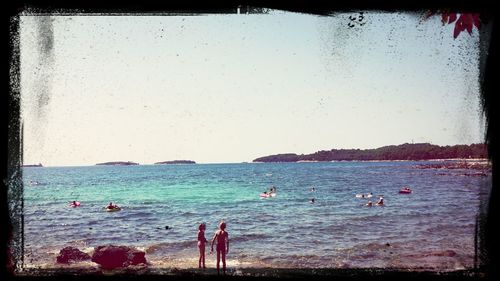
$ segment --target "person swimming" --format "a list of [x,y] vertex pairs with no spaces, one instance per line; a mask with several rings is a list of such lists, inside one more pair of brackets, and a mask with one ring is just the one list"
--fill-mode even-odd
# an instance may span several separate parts
[[268,193],[276,193],[276,191],[277,191],[275,186],[273,186],[269,189]]
[[74,200],[72,201],[70,201],[69,204],[70,207],[76,207],[80,206],[80,202],[78,202]]
[[384,200],[383,196],[380,196],[380,197],[377,203],[376,204],[376,205],[381,206],[385,205],[384,204]]
[[370,199],[365,205],[365,206],[369,206],[369,207],[373,206],[373,203]]
[[113,204],[111,201],[108,206],[105,208],[109,209],[113,209],[118,208],[118,206]]

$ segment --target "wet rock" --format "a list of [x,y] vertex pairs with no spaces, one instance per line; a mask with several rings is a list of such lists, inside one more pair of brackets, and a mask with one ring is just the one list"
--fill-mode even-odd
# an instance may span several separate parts
[[[453,257],[457,255],[457,254],[455,251],[451,250],[446,250],[442,251],[434,251],[425,253],[421,256],[426,257]],[[415,257],[421,257],[418,255],[409,255]]]
[[71,262],[74,262],[87,260],[91,259],[90,255],[87,254],[74,247],[64,247],[60,252],[58,256],[56,257],[57,263],[63,263],[67,264]]
[[437,252],[432,253],[433,256],[437,256],[452,257],[456,256],[456,252],[452,250],[445,250],[447,251]]
[[124,246],[105,245],[96,247],[92,256],[92,261],[99,264],[103,269],[124,268],[130,265],[147,264],[145,257],[145,252],[130,247]]

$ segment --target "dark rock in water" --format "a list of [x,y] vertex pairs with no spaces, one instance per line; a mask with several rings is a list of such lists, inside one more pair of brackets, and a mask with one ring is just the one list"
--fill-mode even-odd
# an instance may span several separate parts
[[64,263],[66,264],[71,262],[88,260],[92,258],[87,254],[74,247],[64,247],[60,252],[56,259],[58,264],[59,263]]
[[121,267],[126,267],[130,265],[147,264],[145,257],[145,252],[137,250],[131,247],[123,246],[106,245],[104,246],[99,246],[95,248],[94,253],[92,257],[92,261],[99,264],[103,269],[111,269]]

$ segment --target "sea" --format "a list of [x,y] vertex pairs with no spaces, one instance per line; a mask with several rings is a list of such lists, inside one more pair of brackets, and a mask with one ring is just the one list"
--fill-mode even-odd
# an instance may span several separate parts
[[[145,252],[151,267],[174,267],[198,268],[197,236],[199,223],[206,223],[206,237],[209,242],[222,219],[226,222],[230,245],[227,257],[228,267],[281,268],[379,268],[449,270],[471,269],[477,266],[478,217],[484,210],[491,188],[491,176],[469,176],[467,170],[453,169],[417,169],[416,165],[441,163],[437,161],[385,161],[375,162],[250,163],[58,167],[22,167],[24,210],[24,267],[48,268],[56,266],[56,256],[63,247],[72,246],[91,254],[94,247],[107,244],[133,246]],[[275,197],[261,198],[259,194],[273,186],[278,189]],[[208,243],[206,255],[207,267],[215,267],[215,255],[210,255]],[[111,201],[123,209],[117,212],[107,212],[103,209]],[[384,198],[385,206],[365,206],[368,200],[377,201],[380,196]],[[403,185],[412,188],[412,194],[398,194]],[[69,207],[68,202],[74,200],[81,202],[81,206],[76,208]],[[372,198],[357,198],[355,194],[372,193]]]

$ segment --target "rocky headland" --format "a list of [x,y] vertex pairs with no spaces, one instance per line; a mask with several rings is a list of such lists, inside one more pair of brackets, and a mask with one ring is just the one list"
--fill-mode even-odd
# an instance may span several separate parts
[[170,161],[156,162],[155,164],[159,165],[168,164],[196,164],[196,162],[191,160],[174,160]]
[[40,163],[38,164],[32,164],[22,165],[22,167],[42,167],[44,166]]
[[133,162],[129,161],[123,162],[125,161],[117,161],[113,162],[108,162],[98,163],[94,165],[102,165],[119,166],[123,166],[134,165],[138,165],[140,164]]

